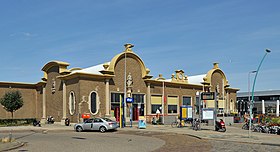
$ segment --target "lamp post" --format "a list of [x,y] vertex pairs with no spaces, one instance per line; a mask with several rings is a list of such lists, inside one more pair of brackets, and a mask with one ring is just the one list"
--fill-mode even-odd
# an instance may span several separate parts
[[[254,71],[250,71],[248,74],[248,101],[249,105],[251,105],[250,100],[251,102],[250,97],[250,82],[251,84],[250,78],[250,74],[258,72],[255,70]],[[251,113],[252,115],[251,110],[252,110],[250,107],[249,112],[250,110],[250,116],[249,114],[250,119],[249,119],[251,123]],[[249,127],[249,136],[250,138],[251,128],[251,127]]]
[[[256,72],[253,84],[252,91],[252,96],[250,104],[250,114],[249,118],[250,116],[249,121],[249,129],[251,128],[252,122],[251,123],[252,115],[252,110],[254,102],[254,90],[257,76],[260,68],[267,54],[271,52],[271,50],[267,49],[265,50],[265,54],[262,59],[256,71]],[[252,133],[250,132],[249,132],[250,134]]]
[[126,86],[127,88],[126,82],[127,84],[126,80],[127,82],[126,77],[126,71],[127,73],[126,69],[127,71],[126,66],[127,66],[126,63],[127,65],[126,60],[126,50],[124,53],[124,63],[125,61],[124,66],[125,64],[124,69],[124,96],[123,103],[124,101],[123,106],[123,111],[124,109],[123,116],[123,121],[122,119],[123,123],[123,127],[127,126],[126,125],[126,102],[127,90]]
[[258,72],[254,70],[255,71],[250,71],[248,74],[248,102],[250,102],[250,82],[251,84],[250,78],[250,74]]
[[164,106],[165,98],[164,89],[165,87],[164,80],[161,82],[163,82],[162,89],[162,110],[161,108],[162,112],[162,122],[160,123],[164,124],[164,108],[165,110]]

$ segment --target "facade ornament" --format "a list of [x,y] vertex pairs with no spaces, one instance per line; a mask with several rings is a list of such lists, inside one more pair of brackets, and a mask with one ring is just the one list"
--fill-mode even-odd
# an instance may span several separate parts
[[188,82],[188,76],[186,74],[184,78],[185,82]]
[[213,67],[214,65],[213,69],[219,69],[219,63],[215,62],[214,64],[213,62]]
[[127,77],[127,97],[131,98],[132,96],[132,94],[133,80],[130,72]]
[[124,45],[125,47],[125,52],[133,52],[131,48],[135,46],[132,44],[128,44],[130,43]]
[[159,77],[155,79],[158,80],[165,80],[165,79],[162,74],[159,74]]
[[146,74],[148,75],[150,73],[150,69],[148,68],[146,68]]
[[130,86],[131,88],[133,84],[133,80],[130,72],[127,77],[127,85],[128,89]]
[[207,77],[205,77],[203,79],[205,83],[207,81]]
[[103,64],[104,71],[105,70],[107,70],[109,66],[109,63],[107,62]]
[[219,84],[217,84],[216,87],[215,92],[217,93],[217,97],[220,97],[220,91]]
[[219,84],[217,84],[216,87],[216,92],[219,93]]
[[172,81],[176,80],[175,79],[175,74],[173,73],[171,77]]

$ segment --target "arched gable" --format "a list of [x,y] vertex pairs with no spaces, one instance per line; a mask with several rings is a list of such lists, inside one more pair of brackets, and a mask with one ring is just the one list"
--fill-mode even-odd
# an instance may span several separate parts
[[58,73],[61,73],[68,72],[67,67],[67,66],[71,65],[69,63],[60,61],[51,61],[47,63],[47,65],[46,63],[42,69],[43,72],[44,70],[44,77],[41,79],[46,80],[47,80],[47,74],[50,68],[57,66],[59,70]]
[[209,84],[211,84],[212,75],[217,72],[217,73],[221,74],[222,78],[223,76],[223,80],[224,82],[222,83],[226,85],[224,86],[229,86],[228,81],[226,78],[226,77],[223,71],[218,67],[218,63],[214,63],[214,68],[208,71],[206,75],[206,77],[204,77],[204,83]]
[[122,59],[126,57],[124,56],[129,57],[134,59],[140,64],[141,70],[142,78],[150,78],[149,74],[150,70],[147,68],[146,67],[144,63],[140,57],[136,54],[133,52],[132,52],[131,48],[125,48],[127,49],[123,52],[115,56],[111,61],[108,68],[107,67],[107,71],[108,71],[113,74],[115,73],[115,70],[116,64]]

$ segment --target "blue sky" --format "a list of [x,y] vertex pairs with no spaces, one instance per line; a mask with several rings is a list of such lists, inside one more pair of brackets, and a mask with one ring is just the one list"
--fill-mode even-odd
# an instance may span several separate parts
[[280,61],[280,1],[276,0],[265,1],[261,0],[248,1],[242,0],[227,1],[221,0],[196,1],[182,0],[163,1],[159,0],[144,0],[138,1],[120,0],[116,1],[79,0],[74,1],[64,0],[50,0],[46,1],[32,0],[1,0],[0,5],[0,48],[1,52],[0,69],[0,81],[37,83],[43,75],[41,68],[48,62],[54,60],[69,62],[70,68],[75,67],[84,68],[110,61],[112,57],[124,50],[124,43],[131,43],[135,45],[133,49],[143,60],[146,65],[150,70],[155,79],[160,73],[166,78],[170,78],[176,69],[183,69],[188,76],[205,73],[213,67],[212,62],[218,62],[221,69],[225,72],[232,88],[240,88],[242,93],[248,89],[248,71],[256,70],[265,52],[266,47],[272,51],[264,60],[257,79],[255,90],[279,89]]

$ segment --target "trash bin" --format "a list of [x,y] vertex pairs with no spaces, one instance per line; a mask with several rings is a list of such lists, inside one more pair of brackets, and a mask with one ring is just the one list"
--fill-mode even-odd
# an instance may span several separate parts
[[141,129],[145,129],[146,127],[146,123],[145,118],[143,118],[139,117],[138,124],[138,128]]

